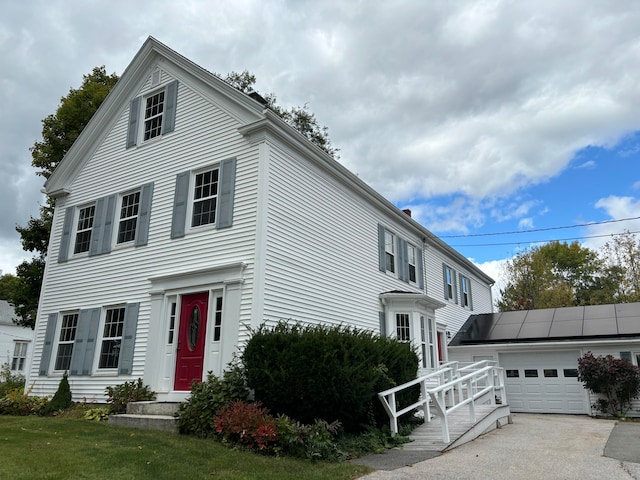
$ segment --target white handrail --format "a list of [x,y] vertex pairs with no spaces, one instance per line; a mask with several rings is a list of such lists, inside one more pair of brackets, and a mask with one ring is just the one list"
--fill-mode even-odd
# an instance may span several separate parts
[[[431,418],[431,402],[436,414],[442,421],[442,436],[445,443],[450,443],[448,423],[448,416],[455,411],[465,405],[469,405],[469,411],[470,419],[475,423],[475,401],[479,398],[489,394],[491,404],[495,405],[500,392],[501,403],[506,404],[506,397],[504,377],[504,371],[493,362],[485,360],[461,367],[457,362],[448,362],[439,369],[406,383],[381,392],[378,395],[390,419],[390,426],[393,436],[398,433],[398,418],[403,415],[415,409],[422,409],[425,422],[429,422]],[[396,403],[396,393],[407,389],[420,383],[421,394],[419,400],[399,410]],[[432,386],[433,381],[437,381],[438,385]]]

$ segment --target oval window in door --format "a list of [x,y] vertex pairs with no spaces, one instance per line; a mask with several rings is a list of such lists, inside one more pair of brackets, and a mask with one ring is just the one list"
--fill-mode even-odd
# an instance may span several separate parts
[[200,324],[200,312],[198,306],[195,306],[192,311],[189,322],[188,341],[188,346],[191,351],[195,349],[198,339],[199,330]]

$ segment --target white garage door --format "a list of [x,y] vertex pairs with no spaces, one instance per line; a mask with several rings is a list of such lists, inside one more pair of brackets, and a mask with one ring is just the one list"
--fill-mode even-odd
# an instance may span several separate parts
[[562,352],[528,353],[499,353],[499,364],[505,369],[507,398],[512,412],[547,413],[589,414],[588,394],[577,378],[577,360],[580,355],[579,351],[564,351]]

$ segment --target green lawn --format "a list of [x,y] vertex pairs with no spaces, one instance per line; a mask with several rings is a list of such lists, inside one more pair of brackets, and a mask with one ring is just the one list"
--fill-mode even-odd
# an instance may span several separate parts
[[282,480],[293,479],[324,479],[328,480],[353,479],[371,471],[366,467],[344,463],[313,463],[301,460],[268,457],[230,449],[213,441],[166,433],[126,429],[80,419],[0,416],[0,478],[15,479],[119,479],[266,479]]

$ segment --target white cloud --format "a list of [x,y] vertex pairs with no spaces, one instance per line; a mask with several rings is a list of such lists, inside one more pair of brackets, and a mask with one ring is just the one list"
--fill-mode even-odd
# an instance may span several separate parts
[[0,97],[4,114],[0,119],[0,167],[5,174],[5,188],[0,191],[0,249],[19,251],[14,226],[38,214],[41,180],[32,174],[28,149],[40,135],[41,119],[55,110],[60,98],[97,64],[120,74],[148,35],[152,35],[205,68],[221,73],[248,69],[257,76],[259,91],[276,93],[282,105],[309,105],[321,124],[328,125],[333,144],[341,150],[341,162],[395,203],[409,205],[425,225],[436,231],[465,232],[490,220],[497,222],[536,217],[545,206],[537,199],[519,197],[520,189],[547,181],[565,170],[576,152],[587,146],[611,146],[630,132],[640,130],[640,100],[637,26],[640,22],[640,8],[629,2],[585,2],[580,0],[525,2],[475,1],[444,2],[386,1],[351,2],[273,1],[242,0],[227,2],[150,0],[101,2],[67,1],[63,9],[55,2],[38,0],[5,4],[0,24]]
[[604,210],[611,220],[619,220],[631,218],[637,218],[632,220],[628,220],[612,223],[603,223],[586,227],[586,235],[596,237],[588,239],[583,244],[592,249],[599,249],[606,242],[611,239],[611,234],[621,233],[625,231],[636,232],[640,231],[640,215],[640,199],[626,196],[620,197],[614,195],[601,199],[596,202],[595,206]]

